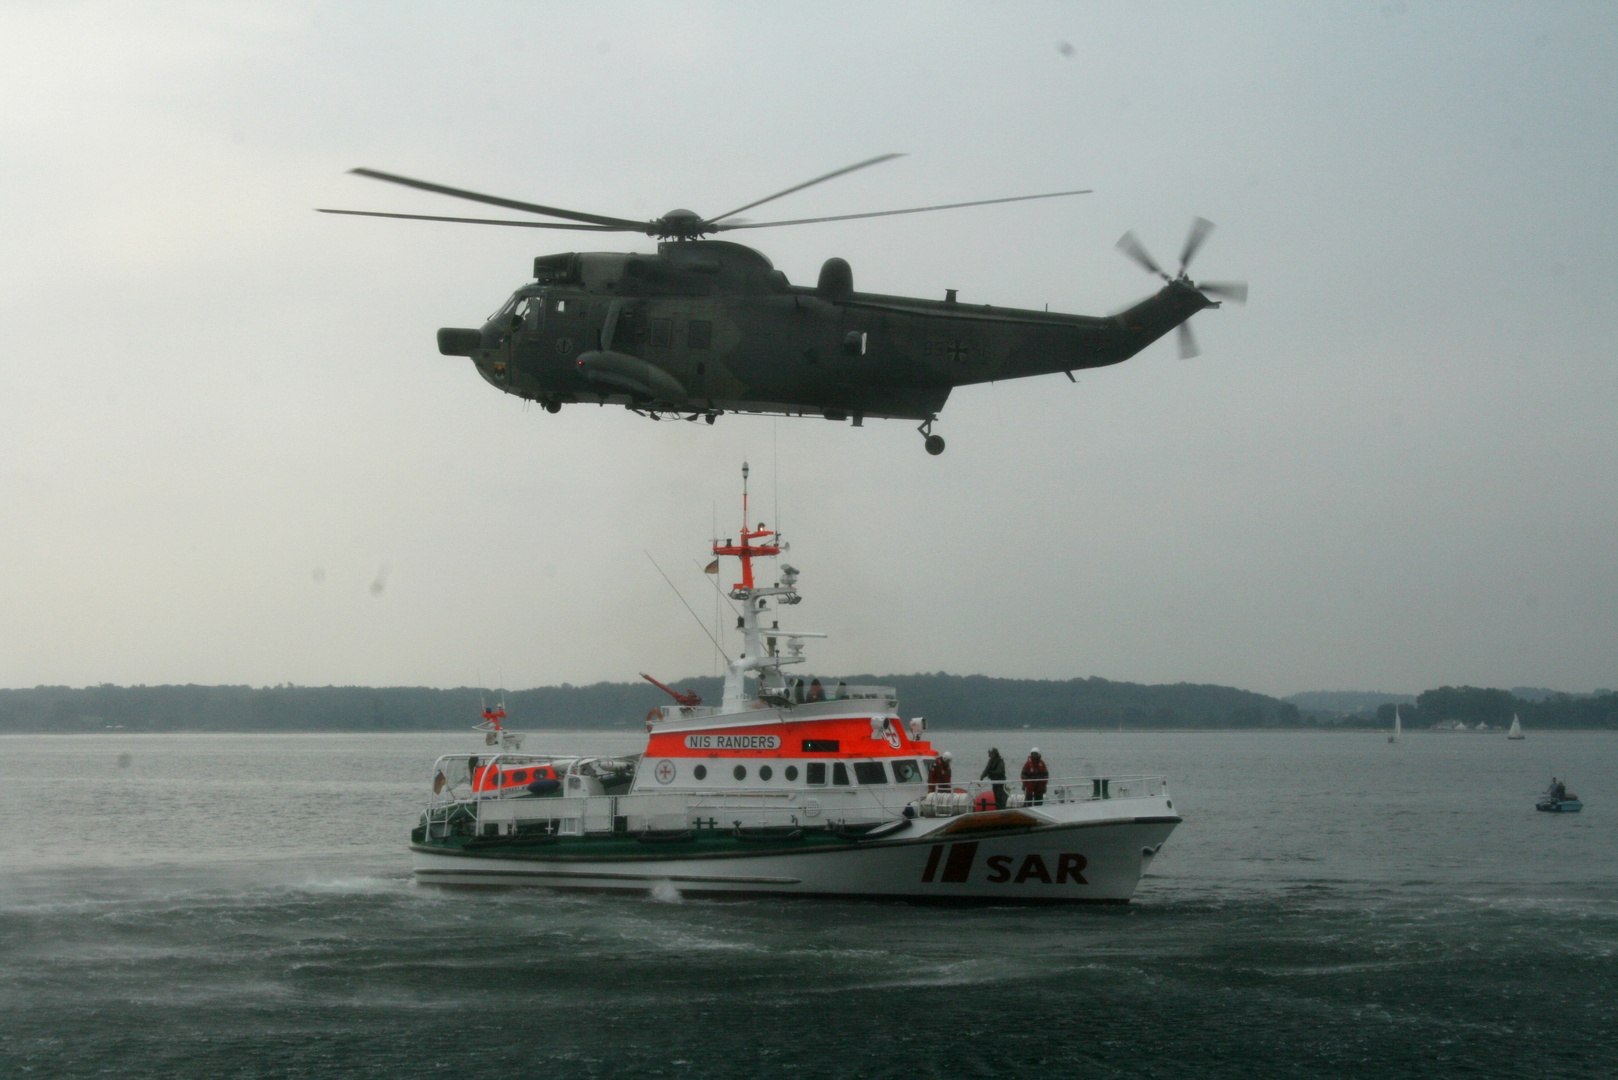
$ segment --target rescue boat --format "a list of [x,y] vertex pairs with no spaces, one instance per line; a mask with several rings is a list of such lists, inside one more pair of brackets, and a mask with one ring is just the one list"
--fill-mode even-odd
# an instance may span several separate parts
[[755,560],[778,558],[786,548],[763,522],[751,529],[744,466],[740,540],[713,541],[711,572],[727,557],[740,560],[740,579],[727,593],[737,607],[742,652],[726,668],[721,700],[716,706],[647,678],[675,699],[647,715],[645,750],[625,757],[524,754],[521,734],[504,729],[504,707],[484,712],[485,753],[446,755],[435,761],[428,800],[411,837],[414,876],[421,883],[727,896],[765,895],[1029,903],[1125,903],[1180,819],[1161,775],[1050,777],[1032,784],[944,781],[937,767],[948,759],[929,741],[923,717],[902,718],[894,688],[801,676],[792,670],[806,661],[804,642],[826,634],[780,627],[779,609],[799,604],[798,570],[783,562],[768,585],[755,579]]

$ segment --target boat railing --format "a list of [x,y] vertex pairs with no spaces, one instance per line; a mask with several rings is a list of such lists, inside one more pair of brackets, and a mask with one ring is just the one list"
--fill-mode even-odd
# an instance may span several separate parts
[[[870,806],[889,816],[901,814],[909,796],[897,798],[900,789],[870,785],[846,788],[751,789],[689,793],[646,793],[645,798],[682,797],[718,807],[733,805],[725,800],[740,800],[735,806],[765,806],[785,801],[798,808],[814,800],[820,808]],[[1021,795],[1023,802],[1073,803],[1100,800],[1162,797],[1169,791],[1163,775],[1086,775],[1047,778],[1042,793],[1033,786],[1039,782],[1010,777],[1002,783],[1008,796]],[[428,809],[437,809],[463,802],[535,798],[521,787],[488,792],[472,792],[466,763],[468,755],[439,759],[434,773],[449,778],[441,788],[428,794]],[[521,754],[500,754],[478,759],[484,764],[498,760],[503,765],[524,765],[579,762],[580,758]],[[952,781],[947,790],[968,795],[973,804],[982,793],[992,793],[995,782],[987,780]],[[461,765],[458,777],[453,765],[456,761]],[[619,797],[639,797],[628,793]]]
[[[1093,775],[1069,777],[1050,777],[1043,781],[1045,786],[1040,797],[1044,802],[1059,803],[1082,802],[1107,799],[1148,798],[1162,797],[1168,793],[1166,777],[1159,775]],[[1008,795],[1019,794],[1029,801],[1035,795],[1031,786],[1041,782],[1024,780],[1019,777],[997,782],[1005,787]],[[954,782],[951,786],[954,791],[964,790],[975,798],[985,792],[992,793],[996,781],[975,780],[964,782]]]

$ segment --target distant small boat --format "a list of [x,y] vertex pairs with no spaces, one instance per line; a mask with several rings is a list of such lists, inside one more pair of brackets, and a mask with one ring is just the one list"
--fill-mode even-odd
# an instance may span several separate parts
[[1512,723],[1506,737],[1511,740],[1521,740],[1525,738],[1523,734],[1518,716],[1514,714]]
[[1535,808],[1539,811],[1562,813],[1575,813],[1582,810],[1582,803],[1576,794],[1567,791],[1565,784],[1553,779],[1552,785],[1536,804]]
[[1390,744],[1398,742],[1402,731],[1402,726],[1400,714],[1396,705],[1394,727],[1387,740]]

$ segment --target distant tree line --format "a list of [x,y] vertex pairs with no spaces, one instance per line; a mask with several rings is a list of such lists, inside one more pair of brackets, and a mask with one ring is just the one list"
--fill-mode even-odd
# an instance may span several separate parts
[[[479,720],[482,706],[503,700],[515,730],[637,728],[650,709],[669,702],[669,697],[647,683],[599,683],[584,686],[562,685],[507,692],[475,688],[244,686],[146,686],[40,687],[0,691],[0,732],[173,731],[265,732],[454,730],[469,728]],[[1138,730],[1372,727],[1392,725],[1393,705],[1386,705],[1373,716],[1342,715],[1235,688],[1196,684],[1145,685],[1101,679],[1027,680],[940,674],[849,676],[846,683],[895,686],[906,716],[925,715],[933,727],[948,729],[1111,729]],[[1594,696],[1555,694],[1533,703],[1505,691],[1446,687],[1420,694],[1414,706],[1401,706],[1406,725],[1420,726],[1448,719],[1508,725],[1513,712],[1534,728],[1618,728],[1618,695],[1607,692]],[[696,677],[675,684],[712,702],[719,698],[720,680]]]
[[[1494,727],[1508,727],[1515,715],[1525,727],[1537,729],[1618,729],[1618,694],[1606,689],[1589,695],[1552,692],[1538,700],[1525,699],[1508,690],[1445,686],[1418,694],[1414,706],[1399,705],[1401,720],[1408,727],[1430,726],[1448,721],[1460,721],[1474,728],[1481,722]],[[1386,704],[1378,708],[1377,721],[1380,726],[1390,726],[1393,720],[1395,705]]]

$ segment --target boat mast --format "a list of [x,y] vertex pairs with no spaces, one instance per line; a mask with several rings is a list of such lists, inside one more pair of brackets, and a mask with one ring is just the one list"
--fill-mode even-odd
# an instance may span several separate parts
[[797,572],[789,564],[781,567],[782,582],[767,588],[756,588],[752,562],[755,557],[775,557],[781,553],[780,544],[773,542],[756,543],[777,536],[762,522],[750,529],[747,483],[749,467],[745,461],[742,466],[743,488],[743,514],[739,545],[728,539],[722,544],[716,539],[711,547],[715,556],[735,556],[741,560],[742,580],[732,587],[728,595],[743,604],[739,626],[744,638],[742,653],[727,666],[721,706],[724,710],[739,709],[748,701],[744,680],[749,673],[768,668],[777,669],[781,663],[802,662],[800,637],[821,635],[782,635],[772,627],[769,637],[789,636],[793,657],[779,657],[766,649],[759,623],[770,597],[779,597],[779,604],[796,604],[801,600],[794,589]]

